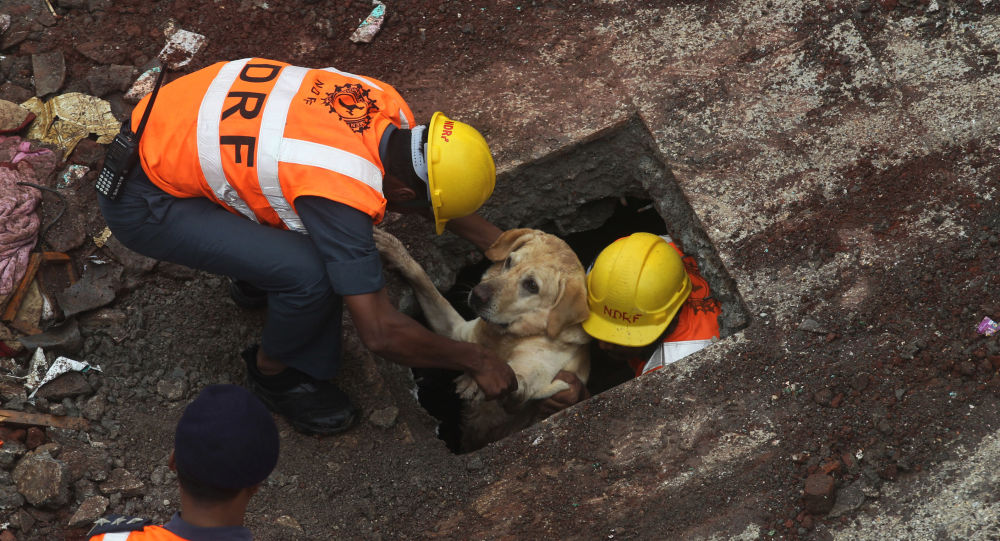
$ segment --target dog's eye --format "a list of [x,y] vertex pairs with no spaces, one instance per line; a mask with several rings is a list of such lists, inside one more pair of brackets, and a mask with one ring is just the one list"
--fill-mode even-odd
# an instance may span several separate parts
[[512,259],[511,257],[507,257],[504,262],[503,266],[505,270],[510,268],[513,264]]
[[532,294],[536,294],[540,291],[537,282],[533,278],[529,277],[522,282],[522,286],[528,293]]

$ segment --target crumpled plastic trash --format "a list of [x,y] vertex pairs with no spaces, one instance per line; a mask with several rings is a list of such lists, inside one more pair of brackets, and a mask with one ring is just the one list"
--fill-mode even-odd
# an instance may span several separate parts
[[59,181],[57,184],[57,188],[61,189],[68,188],[85,177],[85,175],[91,170],[88,166],[77,164],[70,164],[59,176]]
[[120,129],[122,123],[112,113],[110,103],[97,97],[77,92],[73,92],[56,96],[44,103],[36,96],[20,104],[35,114],[36,118],[29,127],[26,138],[58,146],[64,150],[63,160],[67,159],[79,141],[94,133],[97,137],[96,143],[109,144]]
[[999,324],[988,317],[984,317],[977,327],[977,332],[986,336],[990,336],[997,332],[1000,328],[1000,324]]
[[386,9],[384,3],[378,0],[373,0],[374,7],[370,14],[363,20],[354,32],[349,39],[353,42],[370,43],[381,28],[385,18],[385,13]]
[[57,357],[47,371],[42,379],[36,385],[32,385],[33,376],[37,378],[36,367],[36,360],[40,355],[42,364],[45,358],[41,348],[38,348],[32,360],[31,368],[26,385],[27,388],[35,387],[27,398],[31,400],[39,389],[47,383],[61,375],[71,371],[84,372],[91,370],[102,371],[100,366],[91,365],[86,362],[78,361],[62,356]]

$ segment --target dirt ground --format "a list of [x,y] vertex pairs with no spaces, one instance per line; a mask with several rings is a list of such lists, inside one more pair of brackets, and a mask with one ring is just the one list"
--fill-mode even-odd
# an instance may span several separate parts
[[[894,511],[888,499],[879,511],[878,497],[964,455],[997,429],[1000,343],[975,331],[983,316],[998,317],[1000,210],[995,196],[1000,154],[995,127],[942,144],[919,116],[924,90],[914,84],[886,88],[861,77],[854,52],[823,42],[830,29],[848,24],[864,35],[868,55],[896,53],[896,42],[879,38],[898,24],[916,39],[934,42],[997,17],[996,3],[898,1],[819,3],[777,34],[751,39],[754,15],[737,34],[751,44],[713,49],[675,71],[649,71],[641,61],[628,65],[616,39],[632,35],[654,44],[660,8],[689,13],[706,29],[721,27],[739,2],[408,1],[387,3],[388,20],[371,44],[353,44],[347,38],[372,6],[365,1],[57,1],[51,18],[43,0],[0,0],[16,21],[5,37],[2,68],[5,80],[31,90],[31,54],[62,51],[68,72],[60,92],[87,91],[91,68],[119,64],[145,69],[161,50],[168,24],[205,35],[208,43],[182,73],[225,59],[257,56],[369,75],[397,86],[422,121],[437,109],[458,110],[496,144],[497,161],[504,175],[576,140],[573,117],[642,118],[662,148],[651,152],[671,165],[701,217],[747,304],[750,325],[697,363],[610,390],[529,432],[474,454],[455,456],[435,434],[435,421],[412,401],[409,372],[365,354],[348,322],[343,384],[365,413],[360,426],[337,438],[301,437],[283,422],[280,466],[251,506],[247,524],[263,539],[515,539],[832,538],[864,516]],[[91,190],[93,173],[73,189],[69,211],[47,232],[47,240],[73,256],[78,275],[86,275],[93,255],[121,270],[113,303],[77,316],[84,342],[74,357],[101,365],[104,372],[86,376],[92,391],[62,404],[73,415],[96,395],[104,404],[87,435],[49,428],[45,439],[88,456],[65,504],[49,509],[23,505],[2,509],[16,539],[79,539],[88,528],[66,524],[88,496],[105,495],[111,511],[165,521],[177,506],[175,486],[165,467],[174,423],[187,401],[208,383],[243,381],[239,351],[257,339],[263,315],[232,304],[222,278],[140,258],[114,244],[99,249],[90,238],[104,229]],[[742,146],[706,102],[737,103],[786,43],[795,43],[796,61],[820,73],[825,86],[808,105],[781,99],[767,122],[778,123],[802,106],[805,129],[745,138],[760,147]],[[922,144],[904,148],[900,134],[851,138],[851,157],[834,167],[835,187],[816,181],[839,143],[818,137],[866,107],[899,121],[888,122]],[[432,245],[420,224],[402,218],[388,223],[444,286],[476,254],[446,239]],[[699,181],[741,164],[761,165],[770,157],[760,149],[779,149],[809,165],[771,177],[727,184],[714,194]],[[997,66],[997,44],[970,40],[963,52],[976,59],[960,76],[965,83],[986,80]],[[831,477],[839,494],[861,493],[859,502],[832,513],[808,491],[806,479],[816,473]],[[620,81],[675,79],[686,79],[661,95],[624,94]],[[144,484],[139,490],[104,490],[110,473],[124,469]],[[714,54],[734,76],[727,87],[701,77]],[[516,121],[491,117],[504,102],[531,94]],[[101,147],[85,144],[68,161],[98,166]],[[486,212],[501,227],[540,226],[506,217],[503,206]],[[546,101],[566,116],[540,120],[530,101]],[[787,2],[766,2],[755,18],[784,17]],[[51,221],[61,203],[46,193],[41,214]],[[119,91],[107,93],[118,115],[129,110]],[[514,205],[519,191],[499,185],[497,197]],[[394,279],[390,290],[405,306],[412,301]],[[19,28],[25,36],[11,45],[7,40]],[[708,196],[731,207],[701,203]],[[664,135],[696,125],[672,139]],[[483,95],[482,107],[466,101]],[[455,258],[436,263],[435,253]]]

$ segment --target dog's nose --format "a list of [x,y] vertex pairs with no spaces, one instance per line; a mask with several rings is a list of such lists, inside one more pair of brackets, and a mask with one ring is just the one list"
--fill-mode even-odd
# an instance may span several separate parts
[[492,295],[492,289],[487,285],[480,283],[471,290],[469,296],[469,304],[474,310],[478,310],[485,306],[489,302]]

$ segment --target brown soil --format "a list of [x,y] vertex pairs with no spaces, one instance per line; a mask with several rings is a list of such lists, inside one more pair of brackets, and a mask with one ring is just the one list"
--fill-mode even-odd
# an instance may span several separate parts
[[[927,469],[947,459],[954,443],[974,443],[993,430],[1000,379],[1000,345],[975,333],[982,315],[1000,315],[997,243],[1000,224],[998,203],[957,187],[946,196],[955,203],[952,219],[979,225],[967,241],[920,245],[891,268],[857,268],[839,273],[818,292],[825,297],[800,300],[815,325],[799,327],[801,320],[772,325],[758,313],[737,358],[704,366],[683,387],[693,402],[724,405],[727,414],[690,445],[707,444],[723,432],[764,428],[743,424],[746,411],[771,403],[769,430],[781,435],[780,448],[743,465],[741,482],[710,480],[683,499],[650,502],[635,494],[627,506],[642,510],[628,521],[573,515],[577,494],[601,494],[599,485],[631,476],[667,478],[687,466],[679,461],[658,470],[644,465],[565,480],[562,493],[545,492],[530,508],[489,509],[469,520],[468,531],[485,538],[596,537],[618,528],[621,538],[667,538],[666,532],[711,530],[714,504],[746,498],[745,514],[772,535],[785,538],[812,537],[823,517],[807,517],[801,497],[804,479],[811,473],[830,472],[842,488],[861,478],[875,487]],[[63,51],[68,70],[64,91],[81,88],[90,68],[100,64],[79,51],[102,50],[102,63],[146,66],[162,49],[167,21],[207,36],[208,45],[183,72],[223,60],[259,55],[305,66],[329,66],[395,84],[422,120],[448,100],[448,86],[464,84],[463,74],[532,56],[542,45],[589,34],[594,21],[653,2],[413,1],[389,3],[387,22],[371,44],[352,44],[347,38],[372,5],[358,0],[347,2],[290,0],[223,2],[178,1],[53,2],[60,16],[2,54],[23,59],[37,52]],[[432,436],[433,422],[424,412],[403,409],[392,430],[366,428],[336,439],[304,438],[283,425],[283,445],[297,447],[283,456],[279,472],[252,506],[249,524],[265,539],[347,537],[427,538],[458,535],[464,528],[448,521],[488,482],[478,472],[494,467],[510,479],[533,475],[503,465],[522,453],[538,453],[539,461],[567,450],[557,445],[534,447],[514,441],[481,458],[454,457]],[[242,379],[237,353],[259,333],[261,314],[239,310],[228,300],[222,279],[163,264],[151,272],[127,269],[115,304],[84,320],[85,345],[78,357],[104,364],[107,374],[89,378],[109,400],[109,412],[94,438],[113,440],[114,460],[141,476],[162,467],[171,445],[170,427],[184,405],[156,394],[158,380],[185,380],[190,398],[200,385]],[[810,261],[819,266],[844,253],[857,254],[862,246],[913,245],[901,225],[923,210],[918,201],[954,185],[954,163],[994,168],[1000,156],[996,147],[958,148],[913,160],[887,172],[864,162],[842,172],[854,197],[797,202],[791,218],[737,243],[748,274]],[[406,396],[409,384],[405,370],[359,362],[346,368],[347,389],[367,413],[387,407],[386,396]],[[598,471],[607,455],[606,429],[587,404],[574,411],[581,438],[571,450],[580,467]],[[108,511],[166,520],[176,504],[170,484],[150,488],[145,497],[123,498]],[[66,529],[74,504],[58,511],[32,511],[38,522],[22,539],[78,538],[86,528]],[[826,303],[861,286],[871,300],[840,314]],[[636,404],[607,395],[594,398],[606,416],[621,418]],[[836,77],[843,63],[835,52],[819,51],[812,57]],[[91,253],[115,258],[87,243],[71,251],[80,271]],[[45,4],[26,0],[4,0],[11,13]],[[426,80],[425,65],[441,66],[449,80]],[[661,415],[685,406],[673,400],[654,399]],[[99,216],[85,218],[88,236],[103,229]],[[844,6],[863,28],[879,24]],[[656,422],[649,413],[635,412],[635,426]],[[303,530],[281,526],[285,515],[295,516]],[[864,241],[837,233],[854,229],[869,235]],[[348,350],[361,350],[348,327]],[[127,108],[116,95],[108,95],[123,114]],[[749,51],[746,62],[767,52]],[[502,535],[495,523],[506,520]]]

